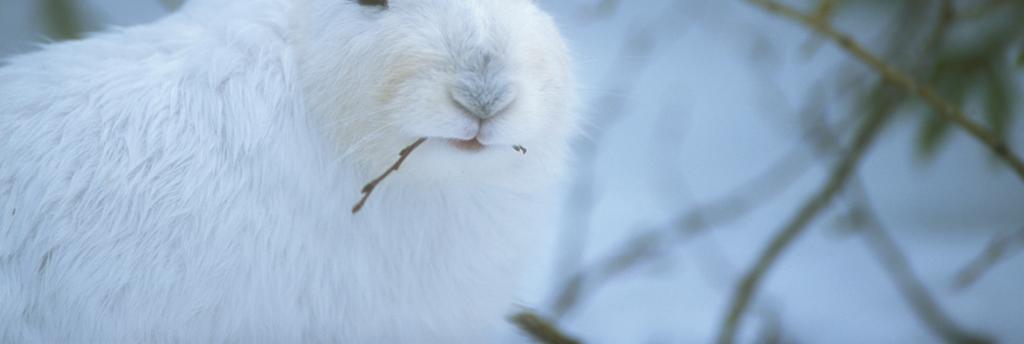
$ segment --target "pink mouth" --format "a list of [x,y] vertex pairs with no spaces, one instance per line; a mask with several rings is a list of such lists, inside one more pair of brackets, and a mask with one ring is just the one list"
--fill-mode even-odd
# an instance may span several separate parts
[[463,151],[472,152],[477,152],[482,150],[486,147],[476,138],[469,140],[458,140],[454,139],[450,140],[451,144],[458,149]]

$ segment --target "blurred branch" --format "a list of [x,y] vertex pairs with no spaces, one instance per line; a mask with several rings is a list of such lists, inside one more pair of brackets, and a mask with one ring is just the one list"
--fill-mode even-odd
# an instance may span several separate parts
[[59,40],[74,39],[80,38],[82,32],[86,30],[82,16],[74,1],[68,0],[46,0],[42,2],[41,7],[44,13],[46,31],[54,38]]
[[830,21],[832,17],[839,2],[838,0],[821,0],[817,6],[814,11],[814,16],[815,20],[820,21]]
[[950,318],[941,308],[922,281],[917,277],[905,255],[891,236],[871,207],[869,200],[859,181],[855,181],[851,184],[856,191],[855,195],[856,203],[855,208],[864,220],[863,230],[868,244],[898,287],[898,289],[907,300],[917,315],[923,320],[927,327],[949,343],[989,343],[993,341],[985,336],[969,332],[963,329]]
[[555,285],[561,287],[562,283],[573,283],[564,281],[561,277],[566,276],[579,269],[590,231],[592,214],[596,203],[595,168],[598,152],[598,145],[615,123],[624,117],[625,100],[623,95],[631,93],[643,73],[651,64],[647,62],[652,58],[656,43],[652,28],[645,28],[630,31],[626,44],[617,58],[615,66],[628,66],[627,70],[617,71],[611,76],[609,84],[616,85],[609,93],[602,96],[594,108],[597,112],[590,116],[596,125],[594,130],[589,131],[590,144],[583,144],[576,148],[574,156],[577,162],[576,168],[579,172],[569,192],[569,206],[566,219],[566,224],[561,233],[559,248],[555,266]]
[[[879,84],[872,88],[871,92],[863,96],[868,107],[866,111],[867,117],[862,120],[861,127],[854,132],[850,147],[844,154],[837,138],[827,137],[833,141],[830,149],[839,156],[827,180],[802,206],[794,216],[776,235],[759,256],[754,265],[740,281],[732,300],[718,337],[718,343],[733,343],[747,309],[753,300],[763,278],[785,251],[807,228],[814,219],[819,216],[850,181],[857,166],[878,135],[893,110],[904,96],[895,93],[884,84]],[[789,13],[796,13],[801,19],[801,23],[810,23],[811,28],[826,27],[831,28],[827,22],[827,17],[804,16],[794,10],[783,7]],[[832,142],[824,138],[819,128],[809,128],[808,132],[817,134],[815,142],[811,143],[816,149],[827,145],[822,142]],[[775,4],[769,1],[748,0],[762,6]],[[944,35],[944,29],[937,29],[933,35]],[[882,61],[879,57],[868,54],[875,61]],[[866,54],[866,50],[861,48],[856,51]],[[848,46],[852,39],[844,38]],[[897,52],[901,46],[893,46]],[[884,82],[892,82],[883,77]],[[913,59],[919,63],[922,59]],[[927,46],[926,50],[935,48]],[[828,37],[835,39],[834,35]]]
[[807,201],[789,222],[771,241],[769,245],[760,253],[756,263],[743,277],[735,291],[718,336],[717,342],[725,344],[733,343],[742,319],[764,277],[781,255],[821,212],[826,208],[845,186],[862,159],[877,137],[889,114],[888,108],[883,107],[871,112],[858,129],[854,137],[850,148],[835,165],[829,177],[819,190]]
[[948,35],[950,28],[953,24],[956,17],[956,10],[951,0],[943,0],[941,4],[938,23],[936,25],[929,39],[925,48],[925,52],[931,54],[935,53],[940,47]]
[[808,15],[784,4],[771,0],[746,0],[776,15],[792,20],[818,32],[834,41],[842,48],[862,62],[874,69],[883,79],[906,90],[910,93],[915,94],[923,100],[938,114],[945,119],[958,125],[973,137],[990,148],[998,157],[1007,162],[1020,179],[1024,180],[1024,163],[1003,140],[986,128],[967,117],[965,113],[956,106],[942,98],[930,87],[917,83],[911,76],[900,71],[870,52],[862,45],[848,35],[837,30],[827,21],[823,21],[812,15]]
[[777,311],[771,310],[773,311],[762,311],[765,324],[761,328],[757,336],[756,343],[759,344],[778,344],[782,343],[786,340],[781,318]]
[[[697,272],[703,276],[709,287],[719,290],[728,290],[732,285],[734,278],[738,273],[738,269],[729,259],[716,238],[710,236],[700,245],[688,250],[692,253],[693,264],[696,268]],[[759,316],[761,320],[757,335],[754,342],[758,344],[787,343],[795,344],[796,340],[787,333],[785,325],[782,320],[782,315],[777,303],[772,301],[769,293],[765,293],[753,307],[751,313]]]
[[658,246],[667,242],[662,232],[655,230],[636,235],[623,245],[613,254],[603,259],[592,267],[581,270],[575,273],[558,293],[552,310],[556,318],[561,318],[577,306],[584,296],[587,289],[593,288],[637,266],[655,256],[660,250]]
[[704,206],[697,206],[676,220],[676,227],[679,233],[685,237],[695,236],[710,228],[726,225],[741,219],[747,215],[785,191],[810,170],[811,164],[802,151],[803,141],[797,147],[742,186],[723,198]]
[[597,3],[588,5],[581,11],[587,19],[594,20],[603,19],[614,15],[620,4],[620,0],[602,0]]
[[[815,20],[822,21],[828,21],[832,18],[839,3],[839,0],[821,0],[813,12],[814,14]],[[815,35],[811,37],[805,45],[803,50],[807,53],[808,56],[815,54],[823,44],[824,40]]]
[[526,311],[513,316],[510,320],[514,324],[521,330],[539,343],[544,344],[579,344],[581,342],[564,334],[555,326],[550,322],[538,315],[534,313]]
[[[851,148],[836,165],[828,180],[816,194],[808,200],[790,222],[774,237],[769,245],[761,254],[755,264],[740,282],[718,337],[718,343],[733,343],[748,305],[754,297],[763,278],[785,250],[806,230],[811,222],[823,211],[851,180],[856,167],[878,134],[890,111],[889,106],[882,104],[872,112],[855,135]],[[911,76],[900,71],[868,51],[849,36],[834,29],[828,20],[814,15],[806,15],[785,5],[769,0],[747,0],[774,14],[791,19],[813,29],[839,44],[843,49],[876,71],[885,81],[920,97],[944,118],[958,124],[988,146],[1011,165],[1020,178],[1024,179],[1024,165],[997,136],[967,118],[965,114],[937,95],[929,88],[920,86]],[[984,342],[985,340],[961,330],[943,314],[925,288],[915,277],[897,247],[884,232],[876,231],[872,237],[873,246],[890,269],[890,273],[900,286],[901,290],[928,325],[945,339],[954,342]],[[940,21],[937,35],[943,35],[947,24]],[[941,20],[948,21],[949,7],[944,7]],[[930,43],[928,49],[935,48]]]
[[[666,23],[675,20],[674,14],[680,11],[680,4],[675,4],[664,12],[658,20],[638,23],[628,34],[627,38],[613,65],[617,66],[607,83],[614,86],[607,94],[603,95],[593,108],[597,112],[589,116],[596,127],[588,132],[591,144],[580,145],[576,150],[574,155],[579,173],[570,189],[566,221],[566,225],[561,232],[559,240],[559,252],[556,258],[554,284],[556,290],[573,288],[577,281],[573,279],[565,280],[561,277],[571,275],[581,268],[582,257],[588,239],[597,190],[594,184],[594,173],[598,152],[598,145],[613,125],[624,117],[626,102],[625,96],[633,92],[637,83],[652,64],[648,62],[653,58],[658,42],[656,36],[657,29]],[[558,304],[563,302],[561,294],[555,296],[555,308],[561,308]]]
[[[906,256],[874,210],[862,182],[857,177],[851,177],[848,196],[854,202],[852,209],[854,223],[864,232],[867,243],[911,307],[929,329],[949,343],[991,343],[990,338],[967,331],[957,324],[944,312],[923,282],[918,278]],[[811,121],[811,131],[819,133],[817,144],[812,145],[823,158],[837,152],[840,148],[839,142],[832,130],[821,120]]]
[[183,4],[184,0],[160,0],[160,3],[167,9],[172,11],[177,9]]
[[[585,296],[601,285],[639,267],[645,263],[658,258],[668,251],[669,245],[678,245],[713,228],[729,225],[746,217],[787,190],[811,169],[811,160],[806,156],[805,147],[821,140],[813,130],[806,130],[798,143],[774,163],[721,198],[705,205],[693,206],[673,220],[671,227],[674,233],[661,230],[647,230],[634,235],[615,251],[592,265],[576,272],[557,294],[553,311],[556,317],[561,318],[577,306]],[[851,121],[843,121],[835,126],[843,131],[857,123]],[[805,113],[821,111],[818,103],[805,109]]]
[[959,17],[963,19],[976,19],[981,17],[1003,5],[1011,3],[1011,1],[1003,0],[991,0],[983,2],[967,7],[960,11]]
[[557,295],[554,311],[557,317],[562,317],[578,305],[587,289],[594,288],[638,267],[644,263],[656,258],[663,252],[667,251],[665,246],[680,243],[700,234],[709,229],[738,221],[786,190],[801,176],[810,170],[810,164],[803,155],[802,148],[798,146],[764,171],[725,197],[707,205],[693,207],[673,221],[677,237],[671,237],[671,233],[661,230],[648,230],[633,236],[616,251],[589,267],[576,272],[570,280]]
[[993,238],[985,250],[959,271],[956,275],[954,282],[954,289],[961,290],[968,288],[977,282],[983,275],[989,271],[999,263],[1014,254],[1024,251],[1024,227],[1015,233],[1002,233]]

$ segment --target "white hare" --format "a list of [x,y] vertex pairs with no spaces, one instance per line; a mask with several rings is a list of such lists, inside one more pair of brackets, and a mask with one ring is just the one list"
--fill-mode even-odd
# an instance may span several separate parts
[[[552,187],[564,165],[575,124],[573,79],[567,50],[552,20],[528,0],[193,0],[178,12],[156,23],[96,35],[81,41],[50,45],[37,52],[11,59],[0,70],[0,342],[487,342],[511,309],[519,272],[543,239],[551,217]],[[400,150],[423,136],[429,139],[374,193],[360,214],[350,213],[363,185],[388,168]],[[512,149],[518,144],[530,150],[525,156]]]

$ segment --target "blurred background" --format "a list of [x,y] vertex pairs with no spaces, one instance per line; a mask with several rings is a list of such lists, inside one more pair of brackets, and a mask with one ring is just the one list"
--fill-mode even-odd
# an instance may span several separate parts
[[[1023,153],[1024,0],[810,0],[774,1],[650,0],[540,0],[540,4],[556,17],[576,56],[588,134],[578,142],[574,173],[565,185],[564,217],[544,265],[537,268],[523,302],[567,336],[589,343],[932,343],[1024,342],[1024,222],[1024,175],[997,152]],[[181,4],[173,0],[0,0],[0,58],[31,51],[44,42],[77,38],[112,26],[129,26],[154,21]]]

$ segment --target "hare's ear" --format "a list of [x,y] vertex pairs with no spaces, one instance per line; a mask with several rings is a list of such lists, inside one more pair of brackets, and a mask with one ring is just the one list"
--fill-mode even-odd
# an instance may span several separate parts
[[388,0],[357,0],[358,3],[363,6],[373,6],[383,8],[387,8],[388,6]]

